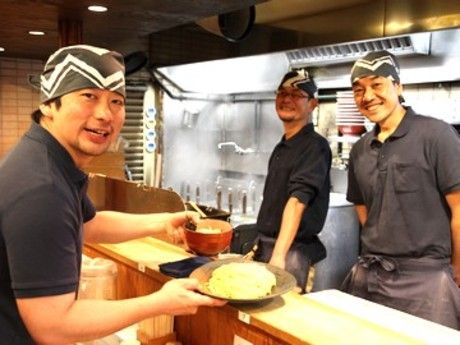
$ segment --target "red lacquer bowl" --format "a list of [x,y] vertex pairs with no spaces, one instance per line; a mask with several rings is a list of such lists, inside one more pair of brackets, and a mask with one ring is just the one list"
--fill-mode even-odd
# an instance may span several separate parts
[[[198,255],[211,256],[217,255],[230,247],[233,231],[231,224],[225,221],[213,219],[203,219],[196,226],[196,230],[185,229],[185,242],[189,249]],[[222,232],[216,233],[208,233],[200,232],[200,229],[218,229]]]

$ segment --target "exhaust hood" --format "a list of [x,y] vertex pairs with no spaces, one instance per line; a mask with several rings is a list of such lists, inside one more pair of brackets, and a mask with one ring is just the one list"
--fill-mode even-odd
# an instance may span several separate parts
[[353,61],[362,56],[370,52],[384,49],[391,52],[395,55],[414,55],[416,54],[429,55],[430,49],[431,33],[422,33],[376,39],[363,40],[346,43],[335,44],[312,47],[287,51],[286,54],[291,68],[299,68],[313,66],[320,66]]
[[182,89],[182,96],[197,96],[192,94],[198,92],[206,95],[207,100],[212,100],[212,96],[219,96],[218,100],[222,98],[222,94],[226,94],[227,100],[234,101],[232,97],[240,93],[266,93],[273,98],[273,93],[282,77],[288,69],[307,67],[314,76],[320,90],[333,89],[344,89],[350,87],[350,71],[353,60],[370,51],[378,49],[386,49],[399,56],[399,61],[401,68],[401,81],[405,84],[409,84],[456,81],[460,80],[460,29],[449,29],[423,33],[418,33],[381,38],[303,48],[282,52],[219,60],[159,68],[160,72]]

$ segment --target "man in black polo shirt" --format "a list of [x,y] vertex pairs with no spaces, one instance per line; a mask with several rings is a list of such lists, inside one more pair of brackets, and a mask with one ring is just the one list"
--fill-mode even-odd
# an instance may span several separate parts
[[399,64],[393,55],[386,51],[377,51],[357,60],[351,72],[351,81],[356,104],[363,115],[376,124],[373,130],[362,137],[352,148],[350,157],[347,199],[355,204],[361,226],[361,257],[344,282],[344,290],[357,296],[454,328],[460,328],[460,258],[460,141],[458,135],[450,125],[434,118],[418,115],[410,108],[401,105],[402,91],[399,74]]
[[156,293],[131,299],[115,301],[76,300],[81,263],[82,242],[113,243],[150,235],[156,232],[166,230],[172,235],[180,231],[192,213],[151,214],[135,215],[107,211],[97,212],[86,194],[87,176],[80,170],[94,157],[103,153],[118,135],[124,121],[125,86],[123,57],[118,53],[91,46],[80,45],[62,48],[49,58],[41,78],[41,103],[39,109],[32,114],[33,122],[30,129],[0,165],[0,343],[10,345],[43,343],[68,344],[101,337],[149,317],[161,314],[177,314],[194,313],[199,305],[222,305],[222,302],[194,292],[198,286],[197,281],[191,279],[175,280],[167,283]]
[[284,127],[284,135],[271,154],[263,195],[263,199],[257,219],[257,230],[259,234],[258,250],[255,255],[255,260],[266,262],[287,270],[293,274],[301,291],[305,292],[309,267],[326,256],[326,249],[317,236],[324,224],[329,206],[331,150],[326,139],[314,131],[311,116],[318,103],[316,86],[313,80],[304,69],[286,73],[279,85],[276,96],[276,111]]

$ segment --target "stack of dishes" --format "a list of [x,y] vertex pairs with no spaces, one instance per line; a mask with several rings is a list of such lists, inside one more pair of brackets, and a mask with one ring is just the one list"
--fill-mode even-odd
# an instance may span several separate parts
[[352,91],[341,91],[337,92],[336,113],[336,122],[339,132],[343,135],[347,135],[358,136],[366,131],[365,122],[365,117],[361,114],[356,106],[353,95]]

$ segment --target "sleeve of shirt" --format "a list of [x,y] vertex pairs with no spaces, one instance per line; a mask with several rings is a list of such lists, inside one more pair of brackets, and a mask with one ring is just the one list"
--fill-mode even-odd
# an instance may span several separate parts
[[348,173],[347,171],[348,176],[347,187],[347,200],[352,203],[357,204],[364,204],[364,200],[356,178],[354,165],[353,152],[353,148],[352,150],[349,158]]
[[81,243],[80,212],[71,201],[55,191],[52,186],[46,186],[27,194],[15,202],[8,210],[4,216],[2,224],[9,265],[12,287],[17,298],[56,295],[75,291],[78,283],[79,275],[78,245]]
[[82,201],[83,223],[84,222],[86,222],[90,220],[95,217],[96,213],[96,211],[95,207],[93,203],[87,195],[85,193],[85,195]]
[[290,196],[295,197],[304,204],[308,205],[311,200],[315,197],[324,185],[326,179],[330,179],[329,174],[331,163],[331,151],[326,141],[323,145],[322,141],[318,141],[308,147],[299,158],[290,179],[288,187]]
[[435,145],[436,172],[438,179],[438,184],[441,190],[445,195],[453,191],[460,189],[460,137],[451,125],[445,125],[445,126],[438,136]]

